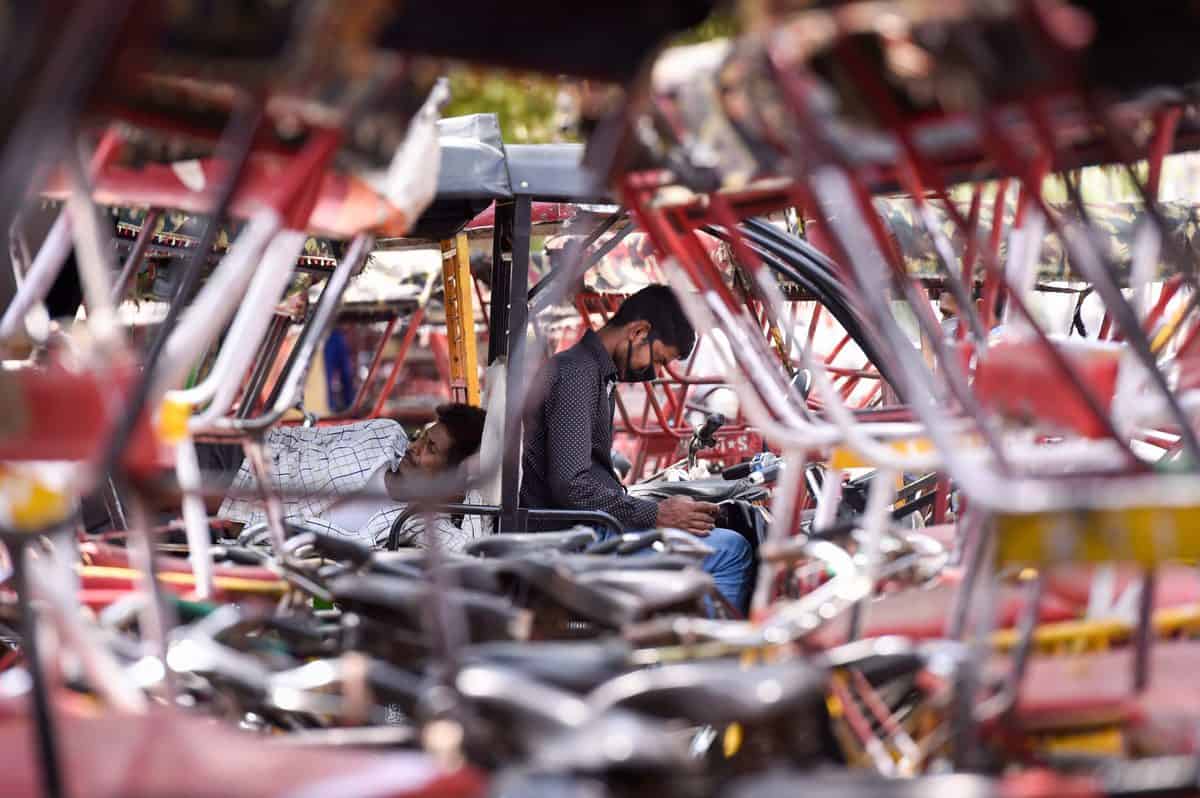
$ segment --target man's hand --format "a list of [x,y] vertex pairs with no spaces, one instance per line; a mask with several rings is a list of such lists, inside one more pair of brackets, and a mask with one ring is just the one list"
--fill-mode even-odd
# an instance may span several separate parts
[[659,503],[656,521],[657,526],[680,529],[703,537],[714,527],[714,517],[718,510],[718,505],[710,503],[697,501],[685,496],[674,496]]

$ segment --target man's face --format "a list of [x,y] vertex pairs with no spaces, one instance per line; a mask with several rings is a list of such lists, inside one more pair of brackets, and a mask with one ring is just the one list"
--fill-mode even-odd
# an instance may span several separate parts
[[401,463],[401,471],[418,472],[431,475],[446,469],[448,465],[448,454],[453,444],[453,440],[446,425],[440,422],[434,422],[423,429],[409,446]]
[[617,364],[625,374],[641,371],[652,363],[656,371],[660,369],[666,364],[679,358],[681,353],[675,346],[665,344],[650,333],[650,327],[643,324],[636,325],[629,335],[629,342],[633,345],[623,347],[624,354],[618,349],[618,357],[627,362]]
[[957,301],[954,295],[948,291],[944,291],[938,299],[939,309],[943,319],[947,319],[956,316],[959,310]]

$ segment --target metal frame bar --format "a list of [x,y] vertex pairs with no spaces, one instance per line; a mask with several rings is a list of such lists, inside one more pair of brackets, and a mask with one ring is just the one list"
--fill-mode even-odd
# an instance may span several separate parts
[[[625,213],[622,208],[607,217],[594,229],[590,232],[580,246],[579,251],[585,252],[605,233],[624,217]],[[620,229],[594,253],[588,256],[588,266],[584,267],[584,271],[614,249],[635,227],[631,222]],[[528,299],[532,300],[549,284],[551,279],[557,274],[558,270],[553,270],[541,278],[528,292]]]
[[[852,43],[847,42],[844,50],[852,76],[859,87],[878,104],[880,110],[896,132],[906,161],[917,175],[932,187],[935,196],[942,202],[953,221],[970,241],[975,238],[977,231],[968,228],[966,220],[950,200],[944,183],[915,145],[910,129],[873,73],[864,64]],[[1131,466],[1137,469],[1141,464],[1117,431],[1094,393],[1088,388],[1075,368],[1048,338],[1018,293],[1006,292],[1011,305],[1029,325],[1036,335],[1038,344],[1044,349],[1056,368],[1086,403],[1089,411],[1102,426],[1106,435],[1121,447]],[[807,104],[803,90],[793,75],[783,71],[778,76],[795,109],[803,109]],[[999,281],[1004,282],[1004,268],[995,260],[994,253],[985,251],[984,265]],[[998,135],[996,121],[991,114],[983,113],[981,121],[986,132]],[[822,136],[797,112],[797,120],[807,128],[814,142],[822,142]],[[1019,199],[1018,216],[1021,210],[1020,199],[1030,200],[1023,190]],[[999,235],[994,219],[993,239]],[[866,219],[872,222],[872,214]]]
[[532,198],[527,195],[516,196],[505,217],[511,236],[506,284],[508,305],[506,309],[504,326],[493,325],[493,340],[505,337],[508,362],[506,381],[506,416],[504,430],[505,449],[501,469],[501,515],[497,520],[497,532],[527,528],[523,511],[519,509],[519,481],[523,415],[526,393],[525,357],[513,356],[525,348],[528,319],[528,279],[530,250]]
[[272,321],[266,337],[261,346],[249,378],[243,391],[236,414],[236,418],[248,418],[258,405],[260,397],[290,325],[290,319],[284,315],[277,314]]
[[399,319],[398,315],[389,320],[376,347],[368,372],[361,384],[349,411],[346,415],[351,418],[357,418],[367,397],[370,387],[374,382],[383,359],[383,355],[387,344],[391,339]]
[[1157,571],[1152,567],[1144,572],[1139,601],[1138,621],[1136,626],[1133,677],[1134,692],[1142,692],[1149,688],[1151,665],[1151,657],[1153,638],[1153,619],[1154,601],[1157,584]]
[[160,210],[151,208],[147,211],[143,221],[142,227],[126,259],[121,272],[113,288],[112,294],[113,302],[118,305],[126,298],[138,272],[145,258],[146,253],[153,239],[155,229],[162,215]]
[[379,418],[382,413],[391,392],[394,388],[402,370],[403,364],[418,330],[424,319],[425,310],[423,306],[416,309],[410,317],[398,351],[393,360],[393,365],[388,377],[370,413],[369,418]]
[[513,228],[513,203],[509,201],[501,202],[497,201],[493,234],[492,269],[488,361],[489,365],[501,358],[508,358],[508,314],[511,301],[510,282],[511,254],[507,249],[510,245]]
[[[1182,442],[1193,463],[1200,463],[1200,440],[1190,425],[1190,421],[1159,367],[1153,351],[1135,311],[1122,294],[1116,278],[1116,269],[1105,253],[1092,247],[1085,241],[1074,242],[1065,225],[1050,212],[1040,194],[1036,192],[1036,173],[1027,168],[1019,171],[1032,201],[1046,219],[1048,228],[1059,235],[1081,270],[1090,280],[1105,303],[1107,316],[1111,313],[1113,322],[1165,402],[1168,411],[1179,426]],[[992,133],[991,140],[998,158],[1005,159],[1019,168],[1021,161],[1010,138],[1004,135],[993,114],[984,113],[984,120]],[[1034,110],[1031,117],[1043,140],[1048,158],[1059,155],[1059,146],[1044,116]],[[1085,225],[1090,222],[1078,185],[1065,174],[1064,181],[1070,198]]]
[[28,545],[36,539],[33,534],[4,535],[10,551],[13,584],[20,605],[22,642],[31,682],[30,699],[32,703],[34,746],[37,756],[43,792],[47,798],[56,798],[65,794],[64,773],[60,763],[53,704],[45,670],[40,660],[37,613],[33,605],[28,565],[25,560]]

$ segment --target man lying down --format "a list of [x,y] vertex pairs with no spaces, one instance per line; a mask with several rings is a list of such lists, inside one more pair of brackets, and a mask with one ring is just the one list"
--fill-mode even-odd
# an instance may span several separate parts
[[[279,427],[266,435],[266,452],[275,487],[293,496],[282,500],[285,520],[304,521],[307,525],[374,545],[385,543],[396,518],[406,509],[406,504],[380,496],[398,494],[405,475],[434,475],[459,466],[479,450],[485,415],[481,409],[466,404],[445,404],[436,408],[436,418],[410,442],[400,424],[392,419],[378,419],[326,427]],[[491,532],[491,520],[477,516],[450,517],[442,515],[436,518],[436,531],[443,547],[454,551]],[[261,500],[225,498],[217,517],[251,526],[265,521],[265,511]],[[424,521],[417,515],[405,522],[400,541],[402,546],[424,547]],[[244,460],[231,486],[241,496],[258,488],[248,462]],[[469,504],[483,504],[478,491],[470,490],[462,501]],[[345,498],[365,490],[378,498]]]

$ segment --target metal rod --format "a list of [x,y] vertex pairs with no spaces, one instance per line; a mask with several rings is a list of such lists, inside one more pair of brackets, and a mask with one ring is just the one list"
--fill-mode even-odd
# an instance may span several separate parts
[[[42,303],[61,272],[73,245],[72,230],[69,208],[72,203],[68,202],[60,211],[45,236],[36,255],[18,282],[17,290],[0,318],[0,336],[6,337],[14,334],[23,327],[26,316],[34,307]],[[111,159],[121,141],[120,134],[111,128],[101,140],[89,163],[89,172],[97,175]],[[82,176],[74,176],[74,182],[81,185],[87,182]],[[76,157],[71,158],[71,164],[78,168]],[[78,184],[71,193],[78,191]]]
[[[630,223],[617,232],[591,255],[587,259],[589,268],[614,249],[637,225]],[[579,252],[585,252],[606,232],[624,216],[624,210],[620,209],[601,222],[586,238],[580,245]],[[560,269],[571,268],[574,264],[568,263],[548,273],[531,288],[528,293],[528,299],[533,300],[545,287]]]
[[[141,587],[146,599],[139,617],[139,626],[142,639],[150,645],[152,655],[165,665],[169,633],[174,621],[172,605],[168,602],[164,588],[157,578],[158,565],[155,555],[151,529],[143,499],[134,491],[127,488],[122,492],[128,497],[130,532],[126,539],[131,566],[141,573],[143,583]],[[174,697],[174,676],[169,668],[164,668],[164,685],[167,699],[173,703]]]
[[501,479],[501,505],[504,512],[498,521],[499,531],[523,531],[518,529],[519,476],[523,414],[526,396],[526,378],[533,376],[524,374],[529,312],[527,301],[531,229],[532,199],[528,196],[518,196],[514,201],[511,219],[512,240],[509,279],[507,325],[505,329],[495,328],[493,334],[507,336],[508,366],[506,380],[506,396],[504,432],[505,449],[502,462]]
[[130,287],[139,271],[149,246],[153,239],[155,229],[161,216],[161,211],[154,209],[149,209],[144,218],[142,227],[134,244],[126,259],[121,272],[114,286],[112,294],[113,302],[118,305],[126,298]]
[[22,643],[31,680],[31,695],[34,717],[33,729],[43,792],[47,798],[59,798],[65,794],[64,774],[60,766],[54,716],[45,672],[41,660],[37,637],[37,615],[32,603],[32,594],[27,564],[24,560],[31,537],[10,538],[7,542],[11,550],[13,582],[20,605],[22,630]]
[[278,314],[271,320],[271,326],[259,350],[254,367],[245,387],[235,417],[243,419],[248,417],[257,405],[259,397],[264,387],[281,345],[286,335],[289,320],[287,316]]
[[511,256],[506,248],[511,245],[513,206],[512,201],[502,202],[497,201],[495,205],[495,217],[493,233],[493,245],[488,363],[492,364],[500,358],[508,356],[508,315],[510,304],[510,293],[509,289]]
[[490,309],[490,302],[485,300],[480,285],[480,281],[472,274],[472,281],[473,287],[486,332],[490,333],[491,326]]
[[[93,201],[89,171],[82,162],[77,148],[73,148],[72,156],[67,159],[66,164],[70,191],[66,199],[65,210],[69,217],[77,271],[90,335],[109,353],[125,349],[123,330],[118,323],[115,304],[113,300],[111,279],[116,267],[110,234],[105,228],[110,224],[106,218],[102,223],[101,211]],[[102,141],[89,161],[103,165],[110,161],[119,136],[114,134]]]
[[272,543],[272,547],[277,556],[283,556],[286,539],[282,503],[278,493],[271,484],[271,476],[264,444],[260,436],[255,435],[247,438],[243,443],[243,447],[262,500],[264,504],[268,533]]
[[[290,373],[295,366],[298,356],[299,342],[290,351],[282,370],[280,378],[276,382],[269,393],[265,403],[265,407],[270,407],[275,405],[279,399],[279,395],[283,389],[283,375]],[[301,336],[305,335],[308,327],[311,323],[311,318],[306,320],[302,328]]]
[[370,387],[373,383],[382,360],[387,343],[391,338],[399,319],[398,315],[389,320],[376,349],[367,374],[360,386],[350,410],[347,415],[352,418],[357,417],[368,395]]
[[[858,206],[858,212],[872,235],[878,252],[884,264],[891,269],[893,278],[902,290],[919,326],[927,337],[943,367],[941,375],[947,388],[963,409],[973,417],[986,443],[992,451],[998,468],[1007,475],[1011,469],[1001,445],[999,434],[969,388],[967,377],[960,363],[947,346],[940,327],[934,318],[925,294],[919,283],[907,274],[859,180],[850,179],[850,192]],[[834,230],[834,240],[845,250],[845,237]],[[929,379],[927,386],[932,394],[936,389],[936,383]],[[952,281],[956,278],[948,263],[945,267]],[[868,308],[875,304],[867,301]]]
[[1149,688],[1150,666],[1153,632],[1153,611],[1157,577],[1156,571],[1152,568],[1146,571],[1143,579],[1139,604],[1139,614],[1135,640],[1134,665],[1134,690],[1139,693]]
[[371,417],[376,418],[381,415],[391,392],[396,384],[402,370],[403,363],[424,318],[424,307],[419,307],[411,316],[399,349],[394,360],[394,364],[375,404],[371,412]]
[[[902,177],[906,175],[910,177],[909,186],[921,225],[933,242],[936,259],[946,274],[946,282],[959,305],[959,319],[967,321],[969,328],[982,347],[987,342],[987,333],[977,312],[969,289],[952,265],[954,258],[952,246],[944,232],[938,225],[926,200],[917,175],[917,167],[911,165],[901,171]],[[978,216],[978,194],[972,204],[972,211]]]
[[950,640],[963,640],[974,587],[981,572],[989,530],[981,517],[976,513],[969,513],[964,520],[962,532],[966,549],[966,563],[964,575],[958,589],[955,593],[946,635]]
[[27,241],[22,228],[24,220],[23,214],[17,213],[9,227],[9,255],[12,262],[14,274],[18,288],[25,277],[31,264],[31,259]]
[[1036,628],[1039,620],[1040,603],[1044,589],[1045,577],[1042,571],[1028,583],[1026,595],[1027,604],[1023,609],[1019,627],[1019,637],[1012,659],[1012,665],[1007,684],[1007,697],[1010,702],[1009,711],[1015,710],[1019,689],[1025,673],[1032,650]]
[[972,638],[968,645],[967,656],[961,660],[955,674],[954,703],[951,720],[954,744],[954,766],[956,770],[967,770],[974,762],[979,752],[977,741],[979,730],[975,715],[976,701],[986,660],[990,653],[990,640],[995,621],[996,609],[996,581],[994,573],[995,541],[991,528],[981,529],[980,548],[982,553],[980,567],[983,578],[979,600],[975,608]]
[[109,476],[100,490],[105,506],[114,529],[124,530],[128,529],[128,523],[120,497],[116,489],[116,485]]

